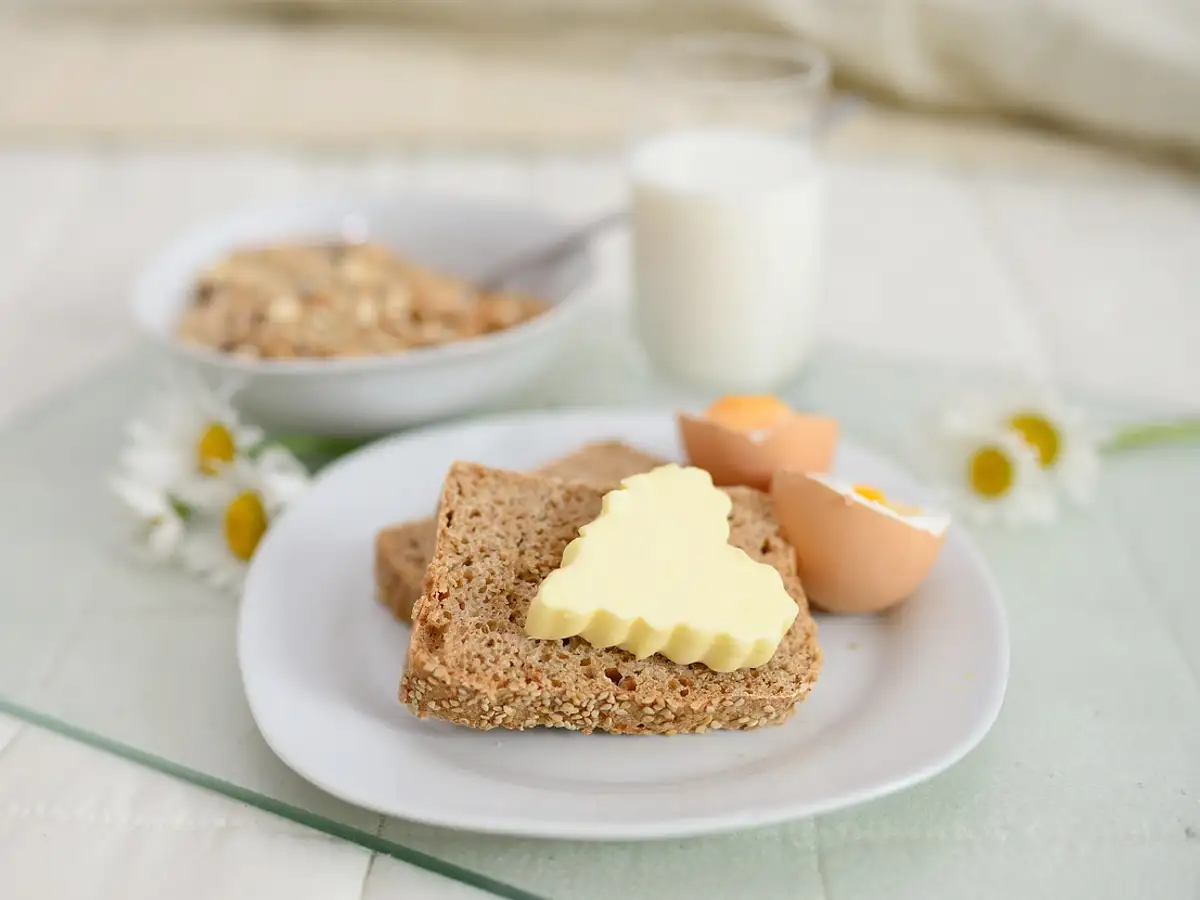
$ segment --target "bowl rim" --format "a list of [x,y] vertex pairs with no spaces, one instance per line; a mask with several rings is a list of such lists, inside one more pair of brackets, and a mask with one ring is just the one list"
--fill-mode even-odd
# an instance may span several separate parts
[[468,206],[499,212],[523,212],[566,229],[569,221],[552,211],[517,200],[483,198],[450,192],[406,191],[382,193],[314,193],[301,198],[239,206],[226,214],[195,224],[163,243],[139,270],[134,280],[128,309],[140,334],[171,353],[205,364],[256,376],[303,374],[367,373],[372,371],[414,369],[457,362],[517,347],[566,323],[583,309],[587,288],[595,278],[595,252],[590,244],[582,245],[566,258],[577,258],[583,267],[578,282],[536,317],[500,331],[438,345],[363,356],[270,359],[239,357],[180,341],[150,325],[145,314],[152,283],[176,274],[187,249],[205,241],[217,241],[220,235],[266,214],[323,210],[340,210],[344,218],[363,210],[378,209],[408,201]]

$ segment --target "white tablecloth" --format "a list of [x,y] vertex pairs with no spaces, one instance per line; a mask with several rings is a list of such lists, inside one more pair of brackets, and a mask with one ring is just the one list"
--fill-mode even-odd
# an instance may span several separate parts
[[[1033,374],[1052,373],[1066,383],[1180,408],[1200,405],[1200,294],[1200,186],[1163,175],[1130,176],[1122,181],[954,172],[843,162],[834,164],[827,291],[821,322],[823,338],[914,358],[993,364]],[[310,189],[422,187],[523,197],[581,217],[618,201],[623,186],[616,162],[604,158],[362,155],[333,158],[269,152],[0,151],[0,417],[6,417],[128,347],[135,339],[125,313],[126,290],[137,267],[172,231],[241,203]],[[0,898],[188,899],[242,896],[261,898],[468,897],[482,894],[10,720],[0,719]],[[626,239],[615,234],[600,247],[604,270],[595,289],[611,303],[624,302]]]

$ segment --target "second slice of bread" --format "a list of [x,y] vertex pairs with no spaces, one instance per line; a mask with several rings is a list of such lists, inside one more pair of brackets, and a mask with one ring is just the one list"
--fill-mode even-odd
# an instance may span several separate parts
[[[411,619],[413,606],[421,595],[426,572],[434,551],[437,527],[433,516],[391,526],[380,531],[375,543],[375,571],[377,592],[380,600],[403,622]],[[614,487],[625,477],[648,471],[665,462],[619,440],[605,440],[586,444],[566,456],[554,460],[539,468],[536,473],[552,478],[584,482],[605,488]]]
[[542,579],[560,565],[563,550],[582,526],[598,515],[605,489],[457,462],[447,475],[439,505],[436,545],[426,578],[425,594],[417,610],[399,698],[420,717],[432,716],[475,728],[552,726],[585,731],[676,734],[721,728],[746,729],[785,721],[812,688],[822,663],[815,630],[795,568],[793,551],[783,538],[767,495],[749,488],[727,488],[733,504],[730,541],[755,559],[776,567],[800,612],[771,661],[758,668],[720,674],[701,664],[679,665],[657,655],[640,660],[617,648],[597,649],[579,637],[558,641],[533,640],[524,634],[525,613]]

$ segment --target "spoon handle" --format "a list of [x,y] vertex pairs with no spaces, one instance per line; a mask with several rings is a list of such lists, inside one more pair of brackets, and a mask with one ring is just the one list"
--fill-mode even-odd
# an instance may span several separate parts
[[[536,270],[557,260],[588,242],[597,234],[623,222],[628,216],[628,209],[618,208],[607,212],[586,222],[547,244],[522,253],[499,264],[478,281],[479,288],[484,291],[496,291],[516,277]],[[859,97],[849,95],[831,104],[814,126],[814,133],[820,134],[829,131],[860,108],[862,103]]]
[[496,291],[519,275],[525,274],[553,262],[590,241],[595,235],[624,221],[629,213],[623,208],[610,211],[590,220],[548,243],[503,262],[479,280],[478,285],[484,291]]

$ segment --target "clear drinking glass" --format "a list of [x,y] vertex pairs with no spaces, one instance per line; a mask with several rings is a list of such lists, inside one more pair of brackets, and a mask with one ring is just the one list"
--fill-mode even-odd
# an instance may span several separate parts
[[829,61],[815,46],[789,39],[718,34],[681,36],[656,43],[643,52],[635,68],[635,118],[628,162],[632,207],[634,319],[640,342],[653,364],[670,380],[707,391],[734,392],[770,391],[794,377],[803,366],[812,343],[820,279],[825,186],[816,140],[829,102]]

